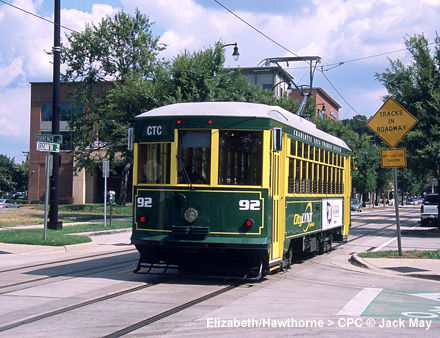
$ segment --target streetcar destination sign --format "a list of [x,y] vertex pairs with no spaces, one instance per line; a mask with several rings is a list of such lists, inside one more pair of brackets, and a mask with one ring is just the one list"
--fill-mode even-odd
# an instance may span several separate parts
[[40,151],[55,152],[59,152],[60,150],[60,145],[59,143],[55,143],[43,142],[37,141],[37,150]]
[[367,126],[392,148],[394,148],[402,139],[414,126],[419,121],[397,102],[393,98],[388,98],[387,100],[372,118],[367,122]]
[[63,136],[61,135],[43,134],[38,134],[40,135],[36,135],[36,142],[40,142],[53,143],[62,144],[63,140]]

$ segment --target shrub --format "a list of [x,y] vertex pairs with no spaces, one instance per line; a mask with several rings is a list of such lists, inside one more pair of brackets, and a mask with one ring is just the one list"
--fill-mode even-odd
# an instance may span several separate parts
[[42,204],[42,201],[39,199],[32,199],[30,203],[33,204]]

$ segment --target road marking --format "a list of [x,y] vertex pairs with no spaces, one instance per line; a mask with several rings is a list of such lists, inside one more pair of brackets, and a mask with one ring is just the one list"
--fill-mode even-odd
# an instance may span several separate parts
[[[391,239],[384,243],[378,247],[370,251],[373,252],[377,252],[381,250],[387,246],[391,243],[397,240],[397,237],[395,237]],[[409,229],[412,230],[413,230],[419,226],[417,225],[415,226]]]
[[397,238],[396,236],[395,238],[393,238],[387,241],[378,247],[373,250],[370,251],[375,252],[377,252],[381,250],[385,247],[388,246],[388,245],[398,239]]
[[369,305],[377,296],[383,289],[381,288],[365,288],[351,299],[338,313],[338,315],[362,316],[362,314]]
[[415,296],[425,298],[431,300],[439,301],[440,303],[440,293],[418,293],[416,294],[410,294],[408,295]]

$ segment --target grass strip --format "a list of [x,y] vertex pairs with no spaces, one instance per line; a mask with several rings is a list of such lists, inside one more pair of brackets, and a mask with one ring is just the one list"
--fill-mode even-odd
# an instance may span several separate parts
[[399,256],[398,251],[391,251],[365,252],[358,254],[359,257],[364,258],[396,258],[419,259],[440,259],[440,250],[429,251],[427,250],[410,250],[406,251],[402,251],[402,256]]
[[131,228],[132,224],[129,222],[113,221],[111,225],[107,222],[107,226],[105,228],[103,223],[84,224],[71,226],[63,226],[63,230],[52,230],[48,229],[47,232],[46,240],[43,239],[44,229],[22,229],[4,230],[0,231],[0,242],[18,244],[38,245],[57,246],[62,246],[91,242],[90,238],[86,236],[76,235],[70,235],[77,233],[102,231],[107,230],[122,229]]

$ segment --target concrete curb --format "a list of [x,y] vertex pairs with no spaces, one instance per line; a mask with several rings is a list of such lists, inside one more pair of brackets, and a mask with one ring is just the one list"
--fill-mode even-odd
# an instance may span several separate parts
[[[440,281],[440,275],[436,274],[430,274],[410,273],[406,273],[400,272],[378,267],[368,262],[356,254],[352,254],[349,261],[352,265],[373,271],[391,275],[424,279]],[[395,258],[389,260],[391,261]]]

